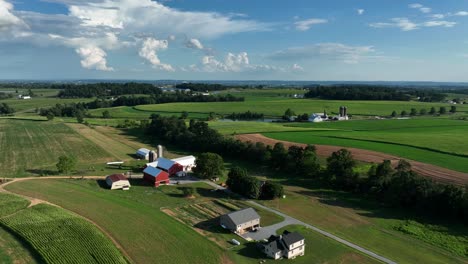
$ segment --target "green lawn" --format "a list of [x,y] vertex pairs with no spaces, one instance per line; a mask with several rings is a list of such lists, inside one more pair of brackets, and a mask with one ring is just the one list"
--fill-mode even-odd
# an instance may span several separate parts
[[[32,185],[30,181],[18,182],[7,186],[8,190],[30,196],[48,200],[77,213],[91,219],[112,235],[126,250],[134,262],[141,263],[149,263],[157,257],[160,263],[233,263],[256,263],[266,257],[256,251],[252,251],[252,245],[242,242],[242,246],[230,250],[222,249],[206,237],[202,236],[186,225],[179,222],[161,211],[166,208],[178,208],[191,204],[199,204],[208,199],[219,199],[218,194],[210,191],[211,187],[203,183],[194,184],[196,191],[194,199],[184,198],[181,189],[176,186],[167,186],[157,189],[135,183],[129,191],[112,191],[99,187],[96,181],[82,180],[35,180]],[[316,263],[338,263],[338,259],[348,260],[348,253],[362,260],[366,263],[372,260],[316,234],[311,234],[311,240],[317,241],[309,245],[309,250],[328,248],[323,253],[312,253],[308,259]],[[312,258],[318,255],[322,257],[317,261]]]

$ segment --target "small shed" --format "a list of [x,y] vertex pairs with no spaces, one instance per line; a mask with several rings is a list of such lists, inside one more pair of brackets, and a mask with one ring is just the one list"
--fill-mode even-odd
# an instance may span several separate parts
[[233,232],[240,234],[253,230],[260,227],[260,217],[256,211],[252,208],[246,208],[241,210],[229,213],[220,217],[220,225],[225,227]]
[[128,190],[131,186],[127,178],[122,174],[113,174],[106,177],[106,182],[108,186],[109,186],[111,190],[119,189]]
[[161,169],[149,166],[147,166],[143,171],[143,179],[149,182],[155,186],[156,187],[157,187],[161,184],[169,184],[169,174]]
[[185,172],[189,172],[192,171],[192,168],[195,167],[195,163],[196,159],[195,157],[191,155],[192,156],[187,156],[173,159],[171,160],[179,164],[183,167],[183,171]]
[[136,155],[138,157],[142,159],[148,160],[149,158],[149,156],[150,150],[145,148],[141,148],[137,150]]

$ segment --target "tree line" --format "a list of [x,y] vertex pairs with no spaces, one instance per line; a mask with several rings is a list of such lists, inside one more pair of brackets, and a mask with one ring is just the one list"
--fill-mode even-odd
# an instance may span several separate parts
[[254,120],[263,119],[265,114],[248,111],[247,112],[241,113],[233,113],[226,116],[224,117],[226,118],[234,120]]
[[127,94],[141,94],[156,95],[162,93],[161,89],[151,84],[143,83],[136,83],[133,82],[129,83],[106,83],[84,84],[59,84],[51,85],[51,88],[60,89],[57,97],[64,98],[87,98],[98,97],[115,96]]
[[14,109],[9,106],[9,105],[5,103],[1,103],[0,106],[0,115],[10,115],[14,113],[15,111]]
[[[401,161],[394,171],[390,166],[388,161],[372,167],[368,173],[368,178],[355,172],[356,163],[350,152],[344,149],[333,153],[327,160],[327,168],[322,168],[318,160],[315,147],[311,146],[302,147],[292,146],[287,149],[279,142],[272,147],[261,143],[244,142],[231,138],[225,137],[215,130],[208,127],[207,123],[193,120],[188,125],[182,120],[176,117],[163,117],[159,115],[152,115],[146,131],[150,138],[158,141],[162,140],[190,151],[205,152],[211,152],[221,155],[265,165],[277,171],[281,171],[291,177],[314,179],[334,188],[341,189],[377,199],[388,206],[394,206],[412,210],[416,209],[435,214],[439,212],[445,212],[442,217],[462,219],[468,224],[468,192],[466,188],[448,184],[437,183],[430,179],[420,176],[413,172],[407,162]],[[254,183],[250,183],[251,179],[245,179],[238,187],[243,186],[242,190],[236,189],[243,194],[253,195],[257,193]],[[239,180],[235,175],[229,181],[231,185]]]
[[190,89],[191,91],[202,92],[218,91],[231,89],[235,88],[236,89],[246,89],[251,87],[245,85],[241,86],[229,86],[220,84],[216,84],[196,83],[182,83],[176,85],[176,88],[181,89]]
[[[431,115],[435,115],[437,114],[442,115],[447,113],[447,108],[442,106],[437,110],[435,107],[431,107],[429,111],[427,109],[423,108],[418,111],[416,108],[411,108],[411,110],[409,111],[404,110],[399,113],[401,114],[399,114],[395,111],[391,112],[391,117],[396,117],[399,115],[403,117],[406,116],[418,116]],[[453,114],[457,112],[457,110],[456,106],[452,105],[450,108],[449,113]]]
[[428,102],[438,102],[444,100],[446,96],[445,94],[433,90],[421,89],[414,89],[390,86],[374,85],[364,85],[342,84],[344,85],[323,86],[319,85],[306,87],[309,91],[303,96],[306,98],[318,98],[332,100],[378,100],[401,101],[408,101],[414,98],[418,98],[419,101]]
[[6,99],[10,99],[13,98],[14,94],[13,96],[13,93],[8,93],[0,92],[0,100]]

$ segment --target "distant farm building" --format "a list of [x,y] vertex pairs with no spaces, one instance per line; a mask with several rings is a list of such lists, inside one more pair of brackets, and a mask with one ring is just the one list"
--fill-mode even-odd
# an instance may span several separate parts
[[309,118],[309,122],[315,122],[313,123],[322,122],[325,120],[322,118],[323,114],[315,113],[313,113]]
[[180,172],[189,172],[195,165],[195,157],[191,156],[186,156],[188,157],[184,157],[171,160],[165,158],[159,157],[156,161],[146,164],[146,166],[148,166],[160,169],[167,172],[170,176],[175,175]]
[[114,174],[106,177],[106,182],[108,186],[109,186],[111,190],[119,189],[128,190],[131,186],[127,178],[122,174]]
[[151,166],[147,166],[143,171],[143,179],[149,182],[156,187],[160,186],[162,184],[169,184],[169,174],[166,172],[160,169]]
[[285,258],[290,259],[294,258],[298,256],[303,256],[305,251],[305,238],[297,232],[289,232],[285,230],[282,235],[276,236],[271,236],[267,242],[260,244],[263,251],[268,257],[275,259]]
[[31,96],[23,95],[18,95],[18,99],[25,99],[23,100],[31,99]]
[[233,232],[238,234],[242,234],[256,229],[260,227],[260,217],[256,211],[252,208],[247,208],[227,214],[220,217],[220,225],[224,228],[228,229]]
[[148,160],[149,158],[149,156],[150,150],[145,148],[141,148],[137,150],[136,155],[138,157],[142,159]]

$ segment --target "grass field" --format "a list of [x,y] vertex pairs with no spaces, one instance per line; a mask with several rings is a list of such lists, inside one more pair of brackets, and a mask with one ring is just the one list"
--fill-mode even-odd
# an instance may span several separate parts
[[12,215],[1,218],[0,223],[19,236],[38,252],[42,259],[47,263],[128,263],[109,238],[102,234],[98,228],[85,220],[79,217],[69,213],[62,209],[54,206],[44,204],[40,204],[20,211]]
[[384,208],[373,202],[360,199],[354,195],[329,190],[299,187],[297,186],[309,186],[307,182],[298,182],[285,188],[287,198],[275,201],[266,201],[265,205],[274,207],[301,220],[315,225],[341,237],[389,258],[399,263],[468,263],[467,256],[458,256],[447,248],[443,238],[451,235],[457,237],[458,247],[467,247],[463,243],[468,237],[468,229],[459,223],[446,223],[438,228],[438,235],[443,242],[435,246],[428,243],[423,240],[396,230],[395,228],[405,223],[409,217],[416,217],[409,214]]
[[[281,99],[267,100],[256,100],[241,102],[225,102],[203,103],[174,103],[136,106],[135,109],[140,110],[162,113],[177,113],[179,116],[184,110],[190,113],[205,114],[212,112],[219,114],[230,114],[233,112],[245,112],[249,110],[253,112],[263,113],[268,117],[279,117],[283,115],[286,109],[290,108],[298,114],[327,111],[330,115],[339,111],[339,107],[344,105],[348,107],[349,114],[356,116],[373,116],[380,115],[389,116],[395,109],[398,113],[404,110],[408,111],[412,108],[420,109],[422,108],[429,109],[433,106],[437,108],[441,106],[450,107],[448,103],[433,103],[390,101],[339,101],[327,100],[305,99]],[[464,112],[468,111],[468,105],[458,105],[456,109],[460,112]]]
[[[113,236],[126,250],[133,260],[138,263],[149,263],[157,257],[159,263],[256,263],[266,257],[252,249],[251,245],[247,243],[230,250],[223,249],[185,224],[179,222],[161,211],[165,209],[181,208],[194,204],[201,204],[214,199],[219,199],[219,193],[210,191],[210,187],[203,183],[194,184],[196,191],[194,199],[184,198],[180,187],[174,186],[166,186],[156,189],[136,183],[135,181],[130,191],[125,192],[117,191],[111,191],[101,188],[96,181],[78,180],[36,180],[32,186],[28,181],[15,183],[7,186],[8,190],[34,197],[48,200],[93,220]],[[347,254],[356,255],[366,263],[374,261],[366,257],[362,256],[343,246],[330,241],[323,237],[313,234],[315,243],[309,244],[309,250],[313,251],[315,247],[328,250],[310,254],[311,258],[307,257],[308,263],[329,263],[328,260],[347,259]],[[313,259],[317,255],[321,256],[320,261]],[[342,263],[337,260],[330,263]],[[105,211],[99,208],[107,208]]]
[[327,131],[310,131],[263,133],[264,135],[275,139],[310,144],[317,144],[359,148],[372,150],[395,155],[405,158],[428,163],[463,172],[468,172],[468,146],[466,142],[465,135],[468,130],[468,122],[459,120],[437,119],[417,119],[413,120],[368,120],[312,124],[294,124],[289,126],[304,128],[331,129]]

